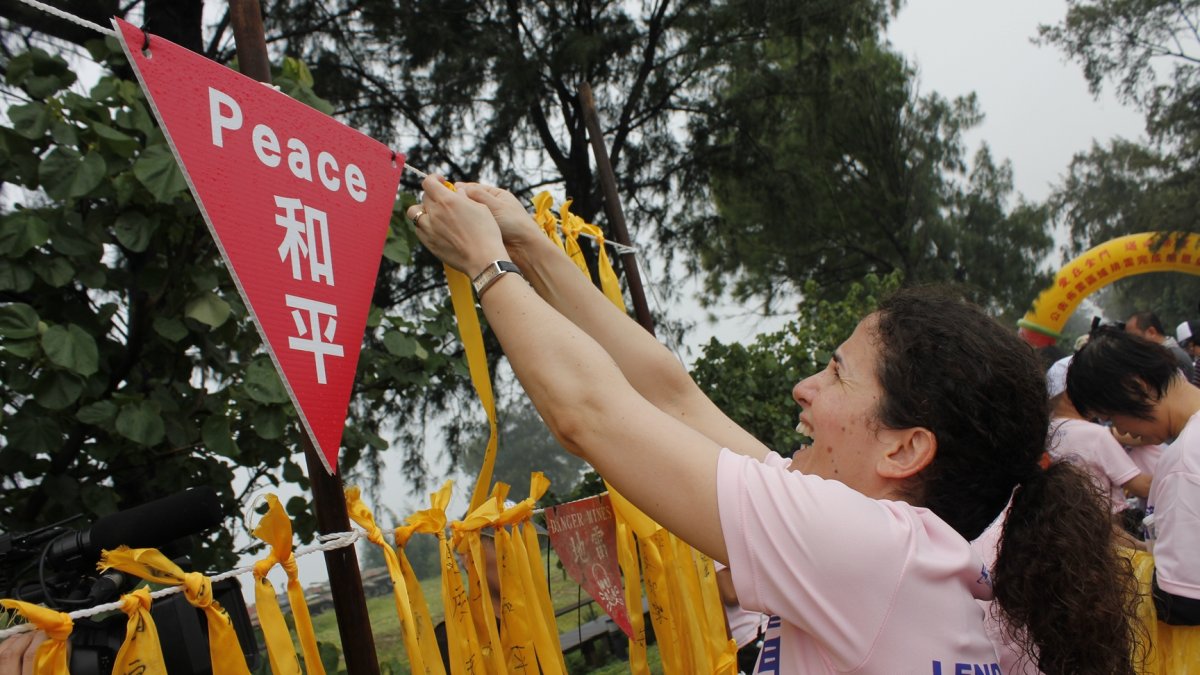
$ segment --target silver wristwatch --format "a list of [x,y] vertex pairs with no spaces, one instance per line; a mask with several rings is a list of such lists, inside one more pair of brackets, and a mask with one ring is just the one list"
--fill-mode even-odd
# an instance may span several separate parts
[[492,262],[473,278],[472,283],[477,297],[481,297],[484,291],[491,285],[501,276],[506,273],[516,273],[520,276],[520,270],[515,264],[507,260],[498,260]]

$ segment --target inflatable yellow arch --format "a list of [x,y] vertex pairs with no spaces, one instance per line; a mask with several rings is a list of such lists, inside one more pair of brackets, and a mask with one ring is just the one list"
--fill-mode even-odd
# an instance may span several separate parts
[[1158,232],[1148,232],[1120,237],[1096,246],[1065,265],[1056,275],[1054,284],[1042,292],[1034,302],[1031,310],[1018,322],[1020,336],[1035,347],[1049,346],[1061,337],[1061,329],[1082,300],[1092,293],[1120,279],[1145,273],[1171,271],[1200,275],[1200,235],[1190,234],[1181,236]]

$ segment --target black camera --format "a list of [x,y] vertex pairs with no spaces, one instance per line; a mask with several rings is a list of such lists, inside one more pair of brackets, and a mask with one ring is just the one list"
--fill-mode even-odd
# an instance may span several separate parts
[[[210,487],[194,488],[99,519],[84,531],[65,526],[78,518],[68,519],[25,534],[0,534],[0,596],[44,605],[64,613],[116,601],[121,594],[131,591],[141,580],[113,569],[101,574],[95,569],[102,550],[125,545],[135,548],[156,547],[185,570],[189,569],[190,536],[219,525],[223,519],[216,494]],[[212,672],[204,612],[191,606],[181,592],[157,599],[151,606],[167,670],[174,675],[206,675]],[[74,675],[106,675],[112,672],[115,656],[124,640],[127,617],[119,610],[101,619],[77,619],[71,637],[70,672]],[[213,584],[213,596],[229,614],[248,665],[252,670],[258,666],[258,646],[238,580],[233,577]]]

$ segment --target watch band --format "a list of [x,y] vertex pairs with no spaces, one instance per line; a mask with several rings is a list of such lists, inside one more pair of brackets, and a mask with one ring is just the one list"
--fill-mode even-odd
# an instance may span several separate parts
[[473,278],[472,283],[477,297],[481,297],[484,292],[488,288],[502,275],[508,273],[514,273],[521,275],[519,268],[513,262],[506,260],[497,260],[488,265],[477,275]]

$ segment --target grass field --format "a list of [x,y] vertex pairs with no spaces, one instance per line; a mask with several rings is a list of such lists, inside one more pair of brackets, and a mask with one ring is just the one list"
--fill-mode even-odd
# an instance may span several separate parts
[[[376,650],[382,673],[396,675],[409,672],[408,664],[393,597],[389,594],[367,599],[367,607],[372,627]],[[323,643],[323,655],[327,671],[331,673],[345,672],[340,656],[340,639],[335,614],[330,610],[313,617],[314,630],[319,643]],[[557,608],[565,607],[587,597],[580,587],[557,567],[557,558],[550,554],[549,577],[553,605]],[[629,672],[628,661],[601,652],[595,664],[585,663],[580,653],[568,654],[567,665],[570,673],[591,673],[612,674]],[[602,616],[601,611],[594,603],[558,617],[558,628],[560,633],[576,628],[580,624]],[[421,586],[435,624],[444,617],[438,577],[421,580]],[[662,673],[657,645],[651,645],[648,656],[652,672]]]

